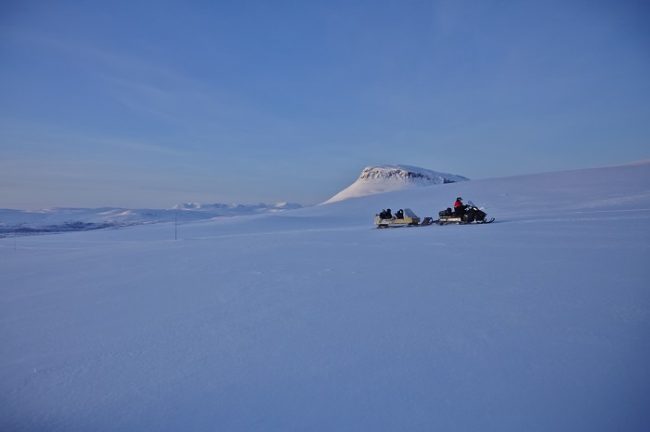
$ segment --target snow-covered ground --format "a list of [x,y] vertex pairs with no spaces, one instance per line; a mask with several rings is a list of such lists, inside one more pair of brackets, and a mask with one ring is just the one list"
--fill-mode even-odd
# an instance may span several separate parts
[[[5,431],[333,431],[646,431],[650,423],[650,162],[627,166],[446,184],[378,195],[281,213],[238,217],[182,224],[175,242],[172,224],[144,225],[122,229],[0,239],[0,430]],[[486,206],[495,223],[481,226],[437,226],[383,230],[372,229],[373,214],[383,208],[410,207],[421,216],[434,216],[458,195]]]

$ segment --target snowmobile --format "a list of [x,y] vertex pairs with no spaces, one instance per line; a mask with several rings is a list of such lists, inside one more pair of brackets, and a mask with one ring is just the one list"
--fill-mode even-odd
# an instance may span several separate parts
[[422,221],[411,209],[407,208],[403,210],[402,217],[393,216],[390,218],[385,218],[378,214],[375,215],[375,225],[379,228],[387,228],[423,226],[431,225],[435,221],[430,217],[425,217]]
[[492,223],[496,218],[488,218],[485,212],[470,201],[465,206],[465,210],[462,216],[457,215],[451,208],[448,208],[439,212],[439,219],[433,222],[439,225],[454,224],[483,224]]

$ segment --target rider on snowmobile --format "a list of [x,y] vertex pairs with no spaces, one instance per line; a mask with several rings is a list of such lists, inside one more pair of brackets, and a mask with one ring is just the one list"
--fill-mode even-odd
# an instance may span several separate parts
[[461,217],[464,215],[466,207],[463,203],[462,198],[463,197],[457,197],[455,202],[454,205],[454,209],[455,215]]

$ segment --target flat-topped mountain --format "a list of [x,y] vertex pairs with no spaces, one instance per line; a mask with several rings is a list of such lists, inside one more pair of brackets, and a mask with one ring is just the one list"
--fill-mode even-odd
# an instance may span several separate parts
[[421,186],[428,186],[438,184],[451,183],[468,180],[467,178],[459,175],[444,173],[417,167],[405,165],[382,165],[380,166],[372,166],[364,168],[356,181],[352,184],[329,199],[324,203],[331,203],[364,196],[380,193],[405,189]]

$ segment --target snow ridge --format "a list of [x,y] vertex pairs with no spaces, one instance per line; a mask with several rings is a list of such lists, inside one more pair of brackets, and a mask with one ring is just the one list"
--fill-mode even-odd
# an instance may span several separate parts
[[206,204],[194,202],[180,203],[172,208],[175,210],[194,211],[217,211],[229,213],[239,213],[273,211],[295,209],[303,207],[296,203],[282,202],[271,204],[262,203],[256,204],[239,204],[233,203],[229,204],[223,203],[216,203]]

